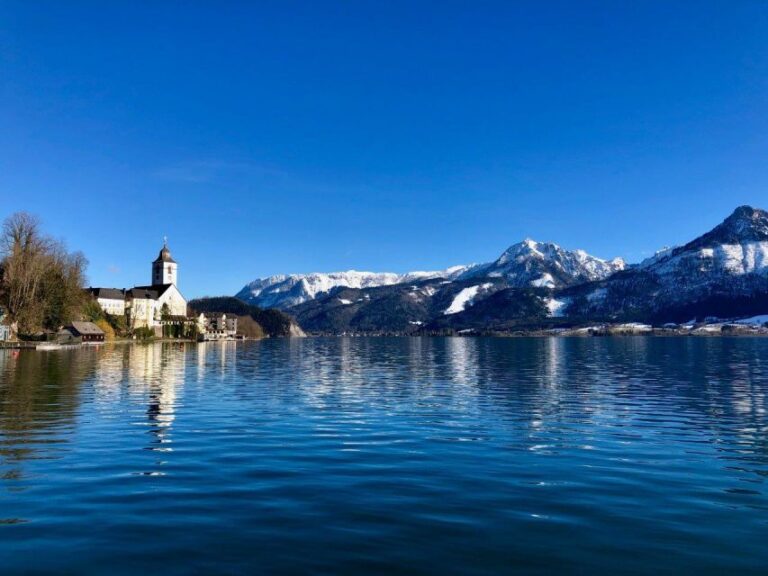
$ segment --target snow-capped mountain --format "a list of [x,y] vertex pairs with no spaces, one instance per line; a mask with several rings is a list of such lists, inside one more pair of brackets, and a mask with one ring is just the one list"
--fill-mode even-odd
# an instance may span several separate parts
[[512,245],[494,262],[472,268],[461,275],[462,279],[482,277],[500,277],[505,279],[510,286],[521,287],[531,286],[536,287],[556,288],[603,279],[618,271],[625,269],[626,263],[620,258],[608,261],[592,256],[581,250],[569,251],[553,243],[545,243],[527,239],[522,242]]
[[275,308],[284,309],[304,303],[326,294],[337,288],[368,288],[394,285],[422,280],[435,279],[452,280],[468,270],[468,266],[457,266],[441,271],[416,271],[403,274],[366,272],[352,270],[344,272],[278,275],[252,281],[239,292],[236,297],[250,304],[265,308]]
[[706,234],[683,246],[659,252],[656,256],[640,264],[641,268],[651,270],[663,275],[683,273],[695,275],[717,273],[736,276],[753,273],[761,273],[768,270],[768,212],[747,206],[741,206],[722,223]]
[[236,296],[252,305],[285,309],[313,300],[338,288],[369,288],[402,284],[433,279],[441,279],[451,281],[478,278],[503,278],[510,286],[529,287],[558,288],[606,278],[611,274],[625,268],[625,262],[619,258],[609,261],[594,257],[581,250],[568,251],[553,243],[541,243],[528,239],[510,246],[496,261],[480,265],[456,266],[440,271],[420,271],[403,274],[350,271],[344,272],[280,275],[254,280],[244,287]]
[[683,246],[663,248],[637,266],[641,269],[652,270],[666,274],[680,268],[702,272],[720,271],[727,274],[739,275],[763,271],[768,265],[768,212],[748,206],[741,206],[719,225],[709,232]]
[[676,318],[708,309],[711,315],[727,316],[731,312],[737,313],[735,301],[745,301],[737,307],[758,305],[768,289],[768,212],[743,205],[711,231],[680,247],[665,249],[631,269],[611,277],[605,281],[579,287],[573,290],[585,297],[578,308],[578,313],[584,315],[607,313],[611,315],[634,314],[650,314],[661,317],[667,314]]
[[542,326],[566,326],[586,322],[678,322],[710,316],[732,319],[768,313],[768,212],[743,205],[711,231],[682,246],[662,249],[656,255],[634,266],[627,266],[622,259],[602,260],[579,250],[570,251],[553,244],[526,240],[510,247],[493,262],[435,272],[415,272],[406,274],[350,272],[343,273],[278,276],[252,282],[237,297],[260,306],[285,308],[309,331],[323,333],[364,332],[369,333],[447,333],[469,329],[482,332],[526,330]]

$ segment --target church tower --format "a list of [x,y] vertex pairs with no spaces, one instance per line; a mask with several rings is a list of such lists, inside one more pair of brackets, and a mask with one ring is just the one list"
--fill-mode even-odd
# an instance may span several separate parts
[[167,239],[164,239],[164,245],[157,258],[152,265],[152,285],[172,284],[176,286],[177,278],[177,264],[173,259],[167,245]]

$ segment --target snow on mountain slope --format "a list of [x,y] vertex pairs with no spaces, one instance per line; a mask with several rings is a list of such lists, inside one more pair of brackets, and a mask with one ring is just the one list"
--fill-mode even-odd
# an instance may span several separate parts
[[551,243],[540,243],[529,239],[509,247],[495,262],[477,265],[457,266],[441,271],[421,271],[402,274],[349,271],[345,272],[281,275],[255,280],[244,287],[236,296],[250,304],[266,308],[289,308],[317,298],[338,287],[355,288],[369,288],[434,279],[443,279],[447,282],[487,277],[502,278],[514,287],[540,287],[553,289],[605,278],[611,274],[626,267],[622,259],[607,261],[592,256],[581,250],[569,251]]
[[486,291],[494,285],[491,283],[485,283],[485,284],[468,287],[463,289],[455,296],[450,305],[442,314],[447,315],[456,314],[465,310],[467,307],[472,305],[479,292]]
[[551,317],[564,317],[564,312],[570,302],[568,298],[566,298],[559,300],[552,298],[548,298],[550,299],[545,299],[544,303],[548,311],[548,315]]
[[597,314],[619,315],[645,313],[675,316],[709,314],[729,316],[748,312],[754,307],[759,313],[762,300],[768,293],[768,212],[743,205],[711,231],[682,246],[662,250],[637,266],[604,281],[574,288],[586,298],[571,313],[584,315]]
[[739,244],[725,244],[679,252],[655,262],[653,268],[654,273],[665,275],[674,274],[678,272],[717,273],[733,275],[740,275],[765,272],[768,267],[768,241],[761,242],[746,242]]
[[353,288],[369,288],[438,278],[453,279],[467,270],[467,266],[456,266],[443,271],[417,271],[404,274],[364,272],[352,270],[344,272],[280,275],[255,280],[244,287],[236,296],[250,304],[265,308],[288,308],[314,299],[338,287]]
[[512,286],[523,287],[527,286],[555,288],[591,281],[603,279],[618,271],[625,269],[626,263],[620,258],[609,261],[594,257],[581,250],[572,251],[566,250],[553,243],[543,243],[528,239],[513,245],[494,262],[473,268],[464,273],[460,279],[485,276],[490,277],[504,277]]
[[[408,330],[417,323],[433,330],[495,327],[502,330],[514,330],[523,319],[528,326],[537,318],[562,319],[638,322],[680,322],[712,316],[723,318],[746,318],[763,314],[768,310],[768,212],[742,205],[713,230],[682,246],[664,249],[639,264],[627,267],[622,259],[602,260],[580,250],[568,251],[555,244],[526,240],[511,246],[493,262],[437,272],[416,272],[402,275],[351,271],[343,273],[278,276],[251,282],[237,296],[262,307],[288,308],[314,331],[335,332],[350,330],[383,332]],[[335,288],[349,287],[330,298],[320,297]]]
[[764,315],[759,315],[748,318],[737,320],[733,323],[737,324],[759,326],[763,326],[768,324],[768,315],[762,314]]
[[683,275],[690,280],[700,279],[704,276],[710,279],[725,275],[730,276],[768,273],[768,212],[746,206],[741,206],[722,223],[711,231],[683,246],[658,252],[655,256],[641,263],[638,268],[662,277],[678,277]]
[[671,247],[665,246],[659,250],[652,256],[641,261],[636,267],[641,269],[649,267],[669,256],[672,252],[679,247]]

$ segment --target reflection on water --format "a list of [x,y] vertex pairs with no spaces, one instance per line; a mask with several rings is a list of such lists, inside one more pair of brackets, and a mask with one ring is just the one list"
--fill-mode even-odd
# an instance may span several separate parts
[[567,572],[680,573],[763,573],[768,563],[768,489],[767,340],[758,339],[671,339],[633,337],[609,339],[486,339],[464,338],[299,339],[241,343],[114,345],[53,352],[0,351],[0,557],[7,573],[61,571],[86,573],[154,571],[161,560],[170,572],[454,573]]
[[31,457],[51,457],[56,450],[46,450],[47,445],[60,441],[55,434],[58,428],[70,428],[74,425],[79,401],[79,387],[82,380],[92,373],[98,358],[92,351],[77,352],[70,350],[55,354],[41,352],[36,354],[22,353],[16,350],[0,350],[0,420],[2,447],[0,454],[6,462]]

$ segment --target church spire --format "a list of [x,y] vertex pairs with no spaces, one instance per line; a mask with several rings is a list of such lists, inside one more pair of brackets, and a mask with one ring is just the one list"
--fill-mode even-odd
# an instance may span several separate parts
[[168,247],[167,236],[163,236],[163,247],[160,251],[158,257],[152,262],[152,285],[176,284],[177,280],[177,263],[172,257],[170,250]]

